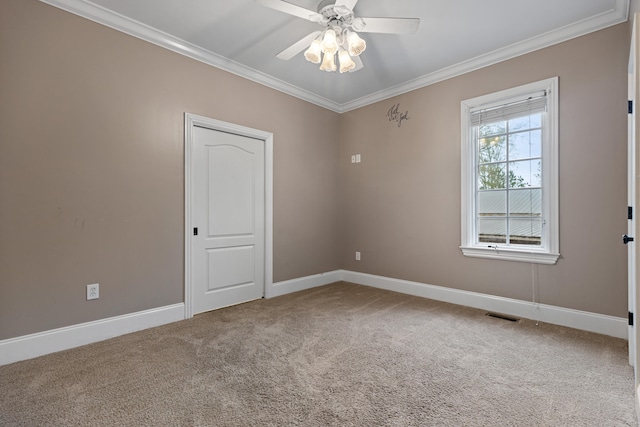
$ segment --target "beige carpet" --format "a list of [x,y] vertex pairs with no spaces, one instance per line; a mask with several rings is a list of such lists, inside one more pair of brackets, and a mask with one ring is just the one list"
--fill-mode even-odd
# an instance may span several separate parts
[[197,316],[192,319],[0,368],[0,426],[516,426],[636,426],[632,373],[624,340],[523,320],[515,323],[486,316],[481,311],[346,283],[339,283],[268,300],[261,300]]

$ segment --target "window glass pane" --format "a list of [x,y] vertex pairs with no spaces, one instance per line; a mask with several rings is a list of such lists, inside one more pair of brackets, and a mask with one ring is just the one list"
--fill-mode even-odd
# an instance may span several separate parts
[[479,138],[478,143],[478,163],[484,163],[504,161],[506,160],[507,153],[506,146],[506,135],[501,136],[487,137]]
[[482,218],[478,218],[478,241],[482,243],[506,243],[506,231],[507,219]]
[[506,163],[498,163],[496,164],[482,164],[478,166],[478,190],[485,190],[502,189],[506,188]]
[[488,124],[479,124],[479,133],[481,137],[487,136],[504,133],[506,132],[506,121],[502,121],[500,122],[496,122]]
[[515,189],[509,191],[509,210],[510,216],[515,217],[519,216],[540,217],[542,213],[541,206],[541,200],[542,190],[538,188],[539,189]]
[[541,161],[539,160],[533,160],[509,162],[509,170],[508,174],[509,182],[509,188],[541,187]]
[[541,128],[542,126],[542,113],[536,113],[538,114],[533,114],[529,116],[530,118],[530,128]]
[[486,217],[489,216],[506,216],[506,199],[507,201],[506,190],[502,191],[482,191],[478,193],[478,216]]
[[535,130],[533,131],[528,131],[515,133],[509,135],[509,159],[513,160],[525,158],[540,157],[541,155],[541,130]]
[[515,132],[521,130],[540,128],[542,124],[541,121],[542,117],[542,113],[537,113],[529,115],[508,120],[508,127],[510,132]]
[[510,244],[533,245],[541,245],[542,227],[542,220],[537,218],[513,218],[509,220],[509,227],[510,233],[509,240]]
[[523,116],[525,117],[521,117],[509,120],[508,125],[510,133],[511,132],[515,132],[515,131],[528,129],[531,127],[530,124],[530,116]]

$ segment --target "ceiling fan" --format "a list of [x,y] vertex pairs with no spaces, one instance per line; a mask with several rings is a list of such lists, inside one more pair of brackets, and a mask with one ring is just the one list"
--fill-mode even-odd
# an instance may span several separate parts
[[320,70],[332,72],[337,70],[335,61],[336,53],[340,64],[340,73],[356,71],[364,67],[359,56],[366,48],[366,42],[358,36],[357,32],[397,34],[416,34],[420,23],[420,18],[385,18],[355,17],[353,10],[358,0],[324,0],[319,3],[316,12],[282,0],[255,0],[255,2],[278,11],[282,12],[317,23],[324,29],[312,32],[276,55],[280,59],[289,60],[306,48],[304,56],[309,61],[315,63],[321,63]]

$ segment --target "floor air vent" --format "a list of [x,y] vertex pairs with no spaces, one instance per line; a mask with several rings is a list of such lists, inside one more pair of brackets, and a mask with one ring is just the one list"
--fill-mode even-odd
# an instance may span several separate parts
[[500,319],[505,320],[512,322],[516,322],[520,320],[520,319],[513,317],[501,314],[489,312],[485,314],[487,316]]

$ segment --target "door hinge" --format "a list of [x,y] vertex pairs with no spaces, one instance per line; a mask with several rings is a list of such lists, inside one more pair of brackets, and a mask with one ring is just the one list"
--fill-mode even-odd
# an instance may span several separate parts
[[630,312],[628,312],[628,324],[629,326],[633,326],[634,324],[634,313]]
[[196,227],[194,227],[193,231],[193,235],[196,236],[198,235],[198,228]]
[[628,219],[631,220],[633,219],[633,208],[632,206],[628,206]]
[[632,100],[628,100],[628,114],[633,114],[633,102]]

